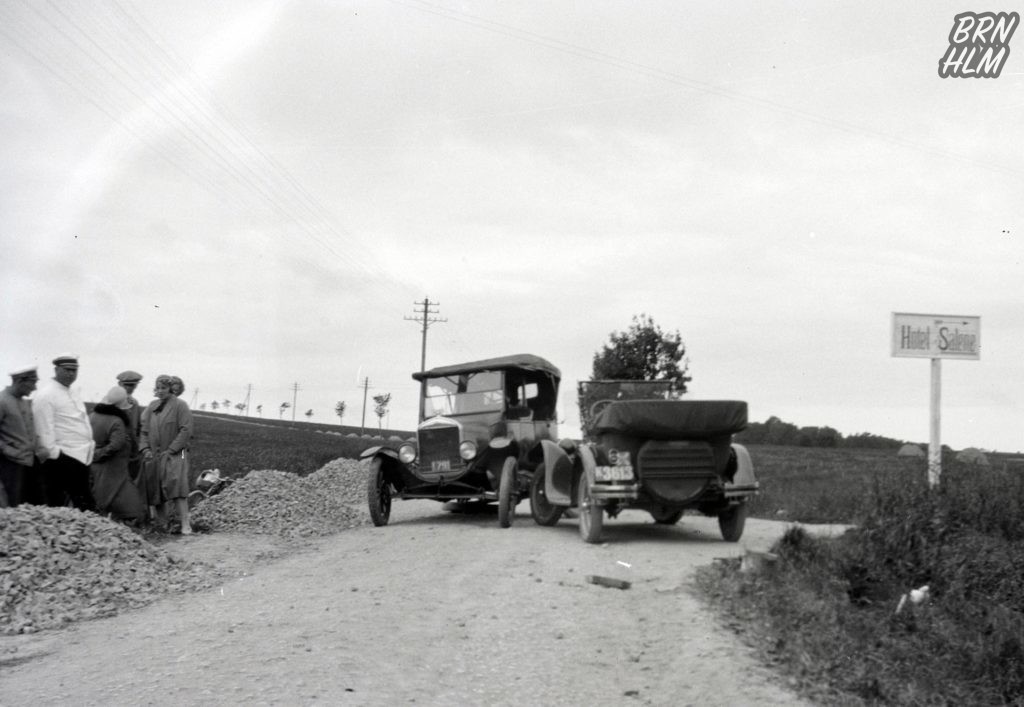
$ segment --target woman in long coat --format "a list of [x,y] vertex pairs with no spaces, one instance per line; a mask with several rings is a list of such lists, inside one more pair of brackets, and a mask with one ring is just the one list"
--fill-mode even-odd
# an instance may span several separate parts
[[180,379],[173,376],[162,375],[157,377],[154,392],[157,399],[151,402],[143,412],[141,430],[140,449],[143,459],[143,471],[140,477],[145,476],[149,504],[156,505],[158,522],[166,524],[171,504],[176,507],[181,523],[181,534],[192,534],[187,498],[190,490],[189,467],[187,451],[193,430],[193,419],[188,405],[177,397],[185,388]]
[[128,463],[134,445],[131,424],[126,411],[129,406],[126,391],[117,385],[109,391],[89,416],[96,448],[90,470],[91,491],[99,514],[108,514],[116,520],[137,522],[144,518],[146,509],[142,498],[129,476]]

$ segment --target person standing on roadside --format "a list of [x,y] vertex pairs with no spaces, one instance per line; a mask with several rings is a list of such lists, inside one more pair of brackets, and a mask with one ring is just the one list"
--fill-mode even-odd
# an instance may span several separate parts
[[129,477],[128,468],[130,453],[137,445],[132,442],[134,435],[129,426],[128,410],[130,406],[126,390],[119,386],[114,386],[95,407],[89,417],[96,446],[91,471],[91,489],[98,513],[107,514],[114,520],[135,524],[145,517],[146,510],[138,490]]
[[126,391],[129,406],[126,411],[131,444],[128,467],[128,472],[133,483],[138,479],[141,462],[141,455],[139,451],[138,441],[141,434],[141,418],[142,408],[138,401],[132,396],[143,376],[135,371],[127,370],[117,375],[118,385]]
[[[175,504],[181,524],[181,534],[187,535],[192,533],[188,504],[190,486],[187,450],[193,429],[192,414],[187,404],[177,397],[184,391],[184,383],[176,376],[161,375],[156,378],[154,393],[156,397],[142,413],[142,430],[140,440],[140,450],[143,458],[144,474],[147,466],[156,472],[146,476],[155,476],[158,484],[159,497],[163,502],[157,506],[157,520],[162,525],[166,524],[171,505]],[[150,502],[158,496],[148,489]]]
[[0,392],[0,507],[8,506],[13,507],[25,502],[35,502],[39,501],[37,488],[38,478],[35,472],[36,434],[33,419],[31,403],[27,398],[36,388],[38,378],[36,366],[17,369],[11,372],[12,384]]
[[92,430],[85,407],[78,390],[71,387],[78,375],[79,364],[77,355],[65,354],[53,359],[55,378],[42,388],[32,401],[32,410],[37,438],[37,455],[42,462],[43,478],[47,493],[47,505],[62,506],[70,499],[72,505],[80,510],[94,510],[94,503],[89,489],[90,477],[89,470],[95,447]]

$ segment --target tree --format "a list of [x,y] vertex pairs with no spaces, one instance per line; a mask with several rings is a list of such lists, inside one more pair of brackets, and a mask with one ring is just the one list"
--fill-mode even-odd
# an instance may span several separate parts
[[199,407],[200,410],[205,410],[206,408],[206,403],[202,403]]
[[[659,397],[676,398],[686,392],[686,383],[692,379],[687,374],[688,362],[684,359],[685,346],[678,331],[665,334],[648,314],[634,315],[630,328],[624,332],[611,332],[609,342],[594,354],[591,381],[579,387],[578,396],[581,425],[584,436],[589,436],[591,429],[591,409],[600,400],[623,397]],[[626,393],[623,386],[596,383],[592,381],[637,381],[654,382],[660,385],[635,386],[639,391],[635,394]]]
[[256,410],[259,416],[262,416],[262,404],[258,404],[256,407]]
[[238,411],[239,416],[244,411],[246,406],[245,403],[239,403],[235,404],[234,408]]
[[291,407],[290,403],[286,402],[282,402],[279,407],[279,419],[283,417],[283,413],[289,408]]
[[304,413],[308,420],[312,417],[314,413],[312,409],[309,409]]
[[678,331],[665,334],[649,315],[643,314],[634,317],[627,332],[613,332],[610,336],[610,342],[593,356],[592,380],[627,380],[666,381],[672,383],[674,391],[681,394],[686,392],[686,384],[693,378],[687,375],[688,362],[684,360],[685,346]]
[[226,411],[230,408],[231,402],[229,399],[225,399],[222,404]]
[[211,409],[214,411],[217,411],[219,407],[219,403],[216,401],[212,401],[210,405],[211,405]]
[[346,404],[343,400],[336,403],[334,409],[335,413],[339,418],[339,423],[340,425],[346,410]]
[[391,398],[391,393],[372,396],[375,403],[374,411],[378,418],[378,426],[379,432],[382,428],[382,422],[383,418],[387,412],[387,407]]

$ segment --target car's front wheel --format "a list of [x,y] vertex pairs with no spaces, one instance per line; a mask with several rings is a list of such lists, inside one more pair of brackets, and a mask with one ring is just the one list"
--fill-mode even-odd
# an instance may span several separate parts
[[545,483],[545,466],[540,463],[533,473],[530,486],[531,513],[536,523],[542,526],[554,526],[562,516],[564,508],[551,503],[546,496]]
[[742,502],[736,505],[733,505],[718,515],[718,520],[720,529],[723,539],[729,542],[738,542],[743,533],[747,516],[747,506],[746,502]]
[[373,524],[378,527],[388,525],[391,507],[391,493],[390,486],[386,479],[383,471],[381,459],[377,457],[370,461],[367,483],[367,494],[369,511]]
[[577,493],[579,518],[579,531],[583,540],[588,543],[595,543],[599,540],[603,527],[603,508],[595,502],[590,493],[589,482],[585,474],[579,481]]
[[518,500],[516,485],[516,477],[517,465],[515,457],[508,457],[504,462],[499,481],[498,515],[500,527],[507,528],[512,525],[515,505]]

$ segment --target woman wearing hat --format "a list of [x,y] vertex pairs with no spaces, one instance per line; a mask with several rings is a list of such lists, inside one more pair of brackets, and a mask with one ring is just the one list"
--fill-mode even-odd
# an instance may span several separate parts
[[97,511],[118,520],[136,523],[145,517],[145,504],[135,485],[131,482],[128,471],[129,458],[134,445],[132,441],[134,435],[128,415],[130,405],[126,391],[119,386],[114,386],[104,397],[89,416],[96,448],[91,467],[91,488]]
[[140,447],[144,463],[140,478],[149,504],[156,507],[158,523],[166,524],[171,502],[175,504],[181,523],[181,534],[192,533],[187,499],[190,490],[189,469],[187,450],[193,429],[192,415],[186,403],[177,397],[185,389],[181,379],[173,376],[162,375],[157,377],[154,390],[156,399],[149,404],[142,415]]

